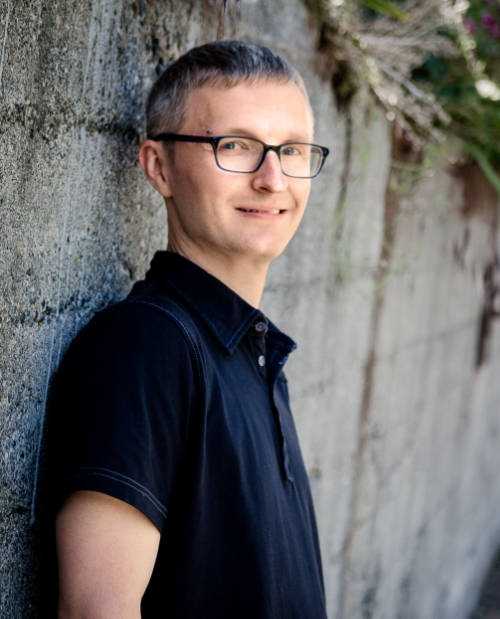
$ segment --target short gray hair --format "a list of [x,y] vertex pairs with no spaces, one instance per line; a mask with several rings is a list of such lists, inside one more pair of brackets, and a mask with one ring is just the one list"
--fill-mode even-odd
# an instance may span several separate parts
[[304,81],[295,67],[266,47],[238,40],[220,40],[191,49],[169,65],[153,85],[146,104],[146,130],[149,138],[163,132],[177,132],[185,121],[186,115],[186,104],[189,94],[194,90],[203,86],[210,86],[230,88],[242,82],[252,83],[261,80],[283,83],[291,82],[297,85],[309,101]]

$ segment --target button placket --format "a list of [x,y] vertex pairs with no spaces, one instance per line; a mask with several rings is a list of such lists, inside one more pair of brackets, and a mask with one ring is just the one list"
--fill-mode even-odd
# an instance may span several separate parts
[[294,484],[294,476],[292,472],[285,429],[285,424],[283,416],[287,414],[287,407],[278,384],[280,380],[279,375],[282,366],[287,356],[275,358],[274,354],[272,364],[277,363],[272,378],[272,387],[271,391],[272,397],[272,402],[276,413],[279,426],[281,447],[281,462],[283,469],[284,480]]
[[263,333],[267,332],[268,327],[266,323],[263,321],[259,321],[255,323],[254,328],[258,333],[265,332]]
[[254,333],[259,353],[257,357],[257,362],[259,369],[260,373],[265,373],[264,369],[266,365],[266,335],[268,328],[268,326],[266,322],[262,320],[259,320],[253,324],[254,329]]
[[266,334],[269,328],[267,323],[261,320],[257,320],[253,325],[253,340],[257,354],[257,365],[259,372],[268,385],[270,401],[274,412],[277,430],[279,434],[280,452],[280,461],[282,472],[283,480],[293,485],[294,481],[288,448],[286,434],[284,428],[285,424],[283,416],[287,414],[286,405],[279,391],[278,378],[282,368],[288,357],[288,353],[282,350],[276,350],[272,348],[266,352]]

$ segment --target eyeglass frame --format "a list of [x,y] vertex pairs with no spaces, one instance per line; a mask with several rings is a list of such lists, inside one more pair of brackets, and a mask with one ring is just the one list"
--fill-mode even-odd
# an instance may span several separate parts
[[[287,142],[277,145],[271,145],[266,143],[259,139],[248,136],[232,135],[210,136],[199,136],[183,134],[169,133],[161,133],[155,136],[148,136],[148,139],[155,141],[174,141],[200,143],[208,143],[212,146],[216,163],[219,168],[225,171],[236,173],[254,173],[260,168],[268,152],[273,150],[277,155],[279,160],[282,173],[286,176],[293,178],[311,179],[317,177],[321,171],[323,167],[330,150],[329,148],[316,144],[306,142],[292,141]],[[258,142],[264,146],[261,158],[254,170],[247,171],[241,171],[229,170],[221,166],[217,157],[217,148],[220,141],[226,138],[237,138],[250,139]],[[282,147],[291,144],[299,144],[315,146],[321,149],[323,156],[319,170],[312,176],[298,176],[287,174],[283,169],[280,150]]]

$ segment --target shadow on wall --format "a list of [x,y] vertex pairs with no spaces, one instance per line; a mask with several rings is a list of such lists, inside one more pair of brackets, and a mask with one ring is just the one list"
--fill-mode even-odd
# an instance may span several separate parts
[[[55,529],[55,521],[59,500],[56,491],[60,487],[56,483],[63,471],[58,467],[53,446],[50,439],[53,435],[52,429],[57,421],[53,412],[55,408],[55,397],[62,361],[52,375],[48,391],[42,440],[38,460],[38,473],[36,483],[36,493],[32,511],[33,553],[37,560],[33,600],[38,619],[53,618],[57,616],[58,596],[59,595]],[[71,439],[71,431],[67,433],[69,442]]]
[[482,588],[478,605],[474,612],[471,615],[470,619],[500,619],[500,548],[499,548]]

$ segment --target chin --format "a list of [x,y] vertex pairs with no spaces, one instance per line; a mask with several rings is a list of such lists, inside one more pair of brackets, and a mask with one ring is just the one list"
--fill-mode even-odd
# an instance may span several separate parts
[[280,256],[283,252],[287,245],[283,246],[278,246],[261,248],[253,248],[252,253],[257,257],[263,260],[271,261]]
[[255,238],[241,239],[237,246],[237,252],[259,260],[270,261],[280,256],[287,247],[289,240],[279,239],[261,239]]

